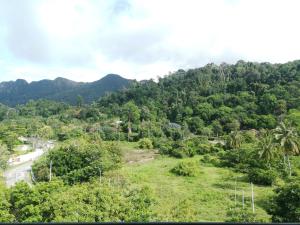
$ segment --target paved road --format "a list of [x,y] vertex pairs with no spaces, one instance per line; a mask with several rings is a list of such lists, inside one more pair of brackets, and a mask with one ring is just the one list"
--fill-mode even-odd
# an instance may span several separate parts
[[41,148],[37,148],[34,152],[29,153],[19,156],[20,160],[20,162],[15,163],[11,163],[11,165],[8,169],[4,171],[4,176],[6,183],[8,187],[12,186],[19,181],[25,180],[27,183],[31,183],[31,172],[30,174],[32,164],[39,158],[48,150],[54,147],[54,145],[46,145],[46,141],[44,146],[41,150]]
[[31,183],[31,179],[30,172],[33,161],[28,161],[28,162],[9,168],[4,172],[4,176],[6,181],[6,185],[9,187],[14,185],[17,182],[23,180],[29,183]]

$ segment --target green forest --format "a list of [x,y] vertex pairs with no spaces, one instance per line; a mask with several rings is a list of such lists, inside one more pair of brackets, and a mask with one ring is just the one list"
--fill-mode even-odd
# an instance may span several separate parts
[[[13,108],[2,104],[0,108],[0,222],[138,222],[161,221],[193,222],[200,221],[241,222],[300,222],[300,60],[282,64],[260,63],[239,61],[235,64],[209,64],[200,68],[185,70],[180,69],[154,81],[132,82],[128,88],[108,93],[92,103],[86,102],[82,96],[77,96],[76,104],[71,105],[67,103],[43,99],[29,101]],[[21,181],[10,187],[5,184],[5,171],[9,169],[8,159],[12,156],[23,154],[17,148],[22,144],[19,137],[33,137],[42,140],[55,140],[55,147],[44,154],[32,164],[31,182]]]

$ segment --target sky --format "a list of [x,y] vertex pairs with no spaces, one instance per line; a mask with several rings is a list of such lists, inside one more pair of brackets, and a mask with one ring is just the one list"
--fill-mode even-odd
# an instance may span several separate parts
[[88,82],[97,80],[109,73],[115,73],[127,78],[140,80],[161,77],[176,70],[200,67],[210,63],[234,63],[239,60],[262,62],[280,63],[300,59],[300,31],[299,27],[300,15],[300,0],[295,0],[0,0],[0,81],[23,79],[30,81],[63,77],[77,81],[83,81]]

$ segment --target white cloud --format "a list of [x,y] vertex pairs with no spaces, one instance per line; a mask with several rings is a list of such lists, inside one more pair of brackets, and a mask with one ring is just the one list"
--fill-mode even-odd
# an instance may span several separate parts
[[76,80],[85,81],[96,80],[108,73],[117,73],[129,78],[144,79],[154,78],[158,75],[162,76],[180,68],[184,69],[198,67],[210,62],[218,63],[223,62],[233,63],[239,59],[255,61],[284,62],[300,58],[300,32],[298,28],[300,2],[296,0],[153,0],[42,0],[24,0],[21,5],[17,0],[0,0],[0,47],[4,47],[0,55],[1,66],[0,70],[1,74],[0,80],[6,80],[18,78],[24,78],[31,80],[61,76]]

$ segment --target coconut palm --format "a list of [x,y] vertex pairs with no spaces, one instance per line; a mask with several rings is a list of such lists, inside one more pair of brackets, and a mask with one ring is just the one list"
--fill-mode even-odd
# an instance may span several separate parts
[[275,158],[278,156],[278,146],[274,141],[274,137],[271,132],[267,132],[265,133],[264,133],[258,144],[258,148],[259,150],[258,155],[259,153],[259,158],[266,161],[270,169],[271,165],[270,162]]
[[289,157],[291,155],[296,155],[300,153],[300,151],[298,139],[298,135],[294,128],[289,124],[285,124],[284,122],[280,122],[279,126],[275,129],[275,137],[279,144],[283,152],[284,158],[284,162],[287,158],[289,170],[289,174],[291,175],[291,165]]

